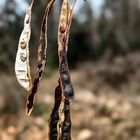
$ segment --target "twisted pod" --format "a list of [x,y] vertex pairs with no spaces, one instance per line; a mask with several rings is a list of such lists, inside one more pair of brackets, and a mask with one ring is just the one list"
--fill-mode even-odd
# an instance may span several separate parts
[[[58,85],[55,90],[54,106],[51,113],[49,123],[49,140],[71,140],[71,126],[70,109],[70,105],[72,101],[74,98],[74,92],[73,85],[71,81],[67,58],[68,44],[70,29],[72,20],[72,16],[76,0],[74,0],[72,8],[70,7],[69,0],[63,0],[60,16],[58,30],[58,45],[59,67],[59,74],[60,76],[58,81]],[[34,79],[32,80],[30,72],[29,57],[29,44],[31,33],[31,24],[32,8],[34,1],[35,0],[32,0],[32,1],[26,13],[24,23],[24,27],[20,37],[19,42],[16,58],[15,67],[15,71],[17,79],[20,85],[26,89],[29,93],[28,97],[27,98],[26,113],[28,116],[32,112],[34,104],[35,98],[36,92],[37,94],[39,84],[45,70],[47,58],[47,53],[48,43],[47,39],[48,35],[47,25],[48,27],[48,17],[52,6],[55,1],[56,0],[50,0],[46,8],[44,16],[42,22],[38,48],[38,61]],[[44,41],[45,43],[42,42]]]

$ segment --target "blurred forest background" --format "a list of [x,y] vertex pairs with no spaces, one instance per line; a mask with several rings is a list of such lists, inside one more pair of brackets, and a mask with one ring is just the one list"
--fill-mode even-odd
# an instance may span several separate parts
[[[68,57],[71,74],[75,89],[75,100],[72,106],[72,140],[140,140],[140,53],[140,0],[77,0],[77,4],[75,9],[70,36]],[[18,42],[23,26],[24,15],[30,1],[26,0],[2,0],[0,3],[0,77],[1,81],[0,88],[0,140],[47,140],[48,122],[50,112],[53,105],[53,98],[55,86],[57,85],[58,74],[57,37],[57,31],[59,16],[62,0],[56,0],[49,18],[49,38],[48,59],[46,71],[43,80],[41,81],[39,91],[37,95],[35,108],[31,116],[27,118],[25,115],[25,110],[26,92],[17,82],[14,71],[14,65]],[[35,0],[35,3],[33,7],[32,34],[30,44],[30,60],[32,75],[34,76],[37,60],[37,53],[38,41],[41,23],[48,0]]]

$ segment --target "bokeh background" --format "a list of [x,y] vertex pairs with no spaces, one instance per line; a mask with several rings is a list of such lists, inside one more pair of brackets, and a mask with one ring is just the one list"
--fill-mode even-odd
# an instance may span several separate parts
[[[72,123],[72,140],[140,140],[140,0],[77,0],[77,2],[74,13],[72,26],[70,36],[68,57],[72,80],[74,84],[75,92],[75,99],[72,105],[71,111]],[[49,117],[54,101],[54,90],[57,85],[58,77],[57,35],[57,31],[61,4],[63,0],[56,0],[49,18],[49,44],[47,66],[43,79],[40,83],[39,91],[36,97],[36,102],[34,110],[30,117],[26,117],[25,112],[27,93],[17,82],[14,71],[14,65],[17,47],[18,47],[18,40],[23,27],[23,23],[25,12],[29,5],[30,1],[26,0],[1,0],[0,3],[0,140],[47,140],[48,122]],[[33,7],[32,34],[30,44],[30,60],[32,75],[34,77],[37,61],[37,50],[40,28],[45,8],[49,0],[35,0],[35,3]]]

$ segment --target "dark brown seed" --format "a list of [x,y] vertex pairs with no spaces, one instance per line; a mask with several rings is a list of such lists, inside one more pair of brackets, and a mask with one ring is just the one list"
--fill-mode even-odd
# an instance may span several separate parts
[[25,62],[27,58],[26,56],[21,55],[20,58],[22,62]]
[[30,20],[29,17],[26,21],[26,24],[28,24]]
[[65,33],[66,30],[65,29],[63,26],[60,26],[60,31],[61,33]]

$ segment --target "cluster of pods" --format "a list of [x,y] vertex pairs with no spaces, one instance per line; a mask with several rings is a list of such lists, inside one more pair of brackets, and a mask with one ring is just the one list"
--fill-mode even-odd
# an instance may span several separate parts
[[[70,105],[74,97],[74,92],[73,87],[70,76],[67,59],[68,44],[69,36],[70,29],[72,20],[72,16],[76,0],[73,0],[73,5],[74,6],[70,7],[69,0],[63,0],[62,6],[61,9],[58,30],[58,45],[59,67],[59,72],[58,85],[55,90],[55,101],[54,106],[51,113],[49,121],[49,139],[52,140],[71,140],[71,126],[70,109]],[[50,0],[46,8],[42,22],[39,40],[38,51],[38,61],[34,79],[31,78],[29,60],[29,44],[31,33],[31,25],[32,9],[34,2],[34,0],[32,0],[32,1],[26,13],[24,21],[24,27],[22,32],[20,36],[18,47],[15,64],[15,71],[17,79],[20,85],[25,88],[28,92],[29,93],[27,99],[26,110],[27,116],[28,114],[29,116],[33,109],[35,98],[36,92],[37,94],[39,84],[44,72],[46,66],[47,54],[48,43],[47,38],[48,33],[47,29],[48,23],[48,18],[51,8],[55,1],[56,0]],[[42,42],[45,41],[45,43]]]

